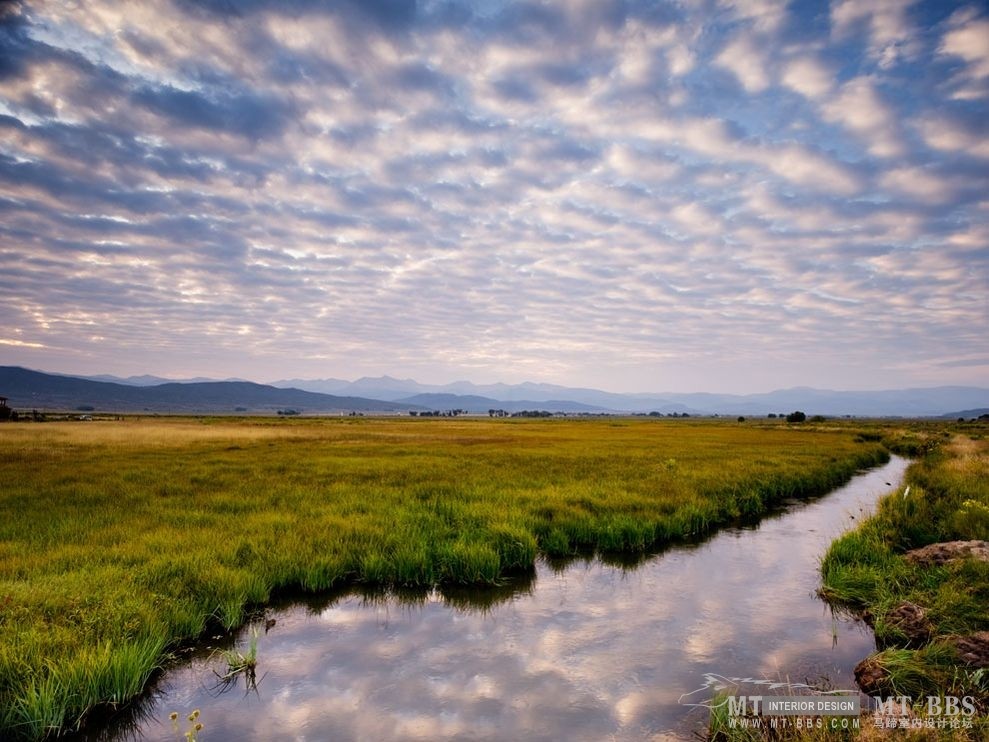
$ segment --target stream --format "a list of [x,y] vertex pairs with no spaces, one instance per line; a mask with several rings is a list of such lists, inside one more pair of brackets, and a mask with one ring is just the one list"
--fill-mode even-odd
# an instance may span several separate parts
[[871,630],[858,621],[835,613],[817,596],[819,560],[832,540],[870,512],[876,501],[899,485],[909,461],[894,456],[888,464],[857,475],[845,486],[813,501],[791,501],[753,526],[724,529],[700,544],[677,546],[632,563],[595,558],[556,563],[540,560],[532,577],[516,578],[500,588],[443,590],[405,594],[351,590],[307,601],[271,605],[263,618],[214,646],[247,648],[253,630],[257,635],[256,684],[241,675],[222,683],[227,664],[206,646],[164,673],[135,709],[87,738],[106,740],[181,740],[194,726],[186,717],[198,708],[196,740],[410,740],[465,739],[586,740],[696,739],[706,731],[712,687],[727,679],[743,693],[758,693],[770,682],[806,684],[821,688],[855,689],[852,667],[875,649]]

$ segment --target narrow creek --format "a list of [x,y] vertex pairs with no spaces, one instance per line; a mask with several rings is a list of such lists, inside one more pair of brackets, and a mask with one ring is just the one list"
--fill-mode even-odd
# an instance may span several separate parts
[[[707,728],[708,709],[690,705],[712,698],[712,678],[747,679],[751,686],[776,681],[854,689],[853,666],[875,648],[871,631],[859,622],[836,615],[816,596],[819,560],[831,541],[865,515],[901,481],[909,461],[895,456],[888,464],[861,474],[827,496],[808,502],[793,501],[752,527],[724,529],[702,544],[672,548],[632,566],[583,559],[561,565],[539,562],[535,576],[498,589],[374,595],[353,591],[313,601],[273,606],[258,625],[256,687],[250,689],[241,677],[224,686],[216,674],[226,672],[224,661],[205,649],[165,673],[130,716],[89,737],[102,739],[180,740],[193,725],[186,718],[196,708],[203,727],[194,737],[204,742],[251,739],[358,740],[508,739],[585,740],[694,739]],[[224,646],[248,646],[250,626]]]

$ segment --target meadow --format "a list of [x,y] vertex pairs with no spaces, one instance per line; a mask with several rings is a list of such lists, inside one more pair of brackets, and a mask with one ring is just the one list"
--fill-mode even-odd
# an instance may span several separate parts
[[127,418],[117,421],[20,423],[0,427],[0,735],[36,738],[75,726],[96,706],[123,704],[138,694],[173,649],[209,630],[234,628],[277,591],[318,591],[351,583],[419,587],[441,584],[496,584],[510,572],[531,570],[538,554],[641,553],[675,541],[698,538],[721,525],[756,517],[783,499],[822,494],[849,479],[855,471],[889,458],[877,434],[862,435],[852,426],[789,426],[784,423],[648,419],[508,420]]

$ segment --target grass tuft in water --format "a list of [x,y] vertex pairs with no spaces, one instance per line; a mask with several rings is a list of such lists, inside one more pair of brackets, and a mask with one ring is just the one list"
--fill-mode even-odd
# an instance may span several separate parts
[[248,646],[244,649],[218,650],[219,655],[226,665],[226,673],[216,673],[222,682],[231,681],[242,675],[246,678],[249,684],[253,684],[256,675],[257,661],[257,648],[259,636],[259,628],[255,625],[250,628]]

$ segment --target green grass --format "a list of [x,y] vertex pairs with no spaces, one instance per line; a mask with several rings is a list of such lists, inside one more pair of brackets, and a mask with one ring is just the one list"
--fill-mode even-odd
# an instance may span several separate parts
[[32,738],[76,725],[97,703],[122,704],[135,695],[176,644],[198,636],[208,627],[234,628],[242,623],[249,607],[267,602],[273,590],[322,590],[351,582],[390,587],[497,583],[510,571],[531,570],[537,554],[641,553],[672,541],[696,538],[724,524],[755,516],[787,497],[822,494],[847,480],[857,469],[884,461],[888,455],[878,440],[856,439],[855,429],[657,420],[434,420],[364,419],[350,420],[126,420],[117,422],[0,425],[0,681],[0,735]]
[[[969,423],[957,426],[926,424],[885,437],[888,446],[922,456],[908,469],[905,486],[881,502],[875,515],[833,543],[822,561],[823,595],[831,601],[871,615],[878,644],[885,648],[870,659],[885,671],[885,693],[921,700],[930,695],[968,695],[977,699],[980,710],[972,740],[989,732],[989,671],[965,666],[959,659],[949,637],[989,630],[989,563],[966,559],[939,566],[919,566],[903,556],[907,551],[933,543],[956,540],[989,539],[989,442],[985,438],[985,425]],[[931,625],[931,639],[920,647],[913,644],[886,614],[905,600],[924,608]]]
[[249,642],[246,649],[217,650],[228,668],[225,674],[219,676],[221,681],[225,683],[235,680],[238,676],[245,675],[249,687],[254,686],[256,682],[257,652],[259,633],[257,625],[251,627]]
[[944,444],[932,449],[908,469],[905,488],[882,500],[874,516],[833,543],[822,561],[823,593],[829,600],[859,609],[868,609],[874,618],[879,644],[899,645],[903,638],[884,619],[884,615],[904,599],[927,608],[936,635],[960,634],[989,629],[989,564],[968,559],[933,568],[915,565],[904,557],[906,551],[933,543],[956,540],[989,539],[989,518],[982,518],[983,511],[989,512],[989,442],[960,435],[948,440],[936,436]]

